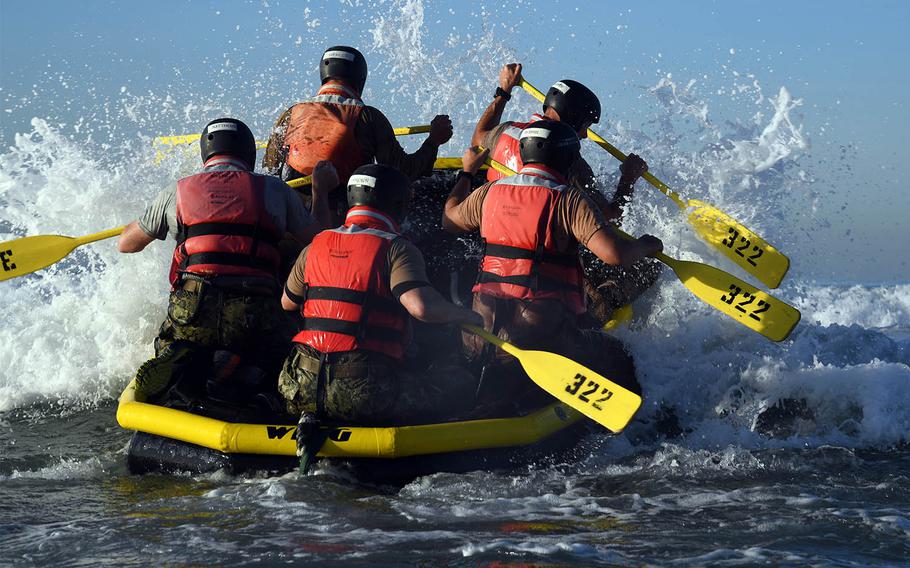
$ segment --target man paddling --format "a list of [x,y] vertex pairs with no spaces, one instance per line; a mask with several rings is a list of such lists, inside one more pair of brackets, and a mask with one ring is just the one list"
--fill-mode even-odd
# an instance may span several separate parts
[[[518,63],[503,65],[494,98],[479,120],[472,136],[472,145],[490,148],[491,158],[515,171],[519,170],[522,164],[519,153],[519,138],[522,130],[544,119],[564,122],[573,128],[580,139],[586,138],[588,127],[600,121],[601,107],[599,99],[591,90],[577,81],[565,79],[554,84],[548,91],[544,100],[542,114],[534,113],[527,122],[500,122],[513,88],[520,83],[522,66]],[[592,303],[590,312],[602,322],[608,319],[613,310],[629,303],[640,295],[655,282],[660,272],[658,263],[646,261],[627,267],[610,267],[596,261],[594,256],[586,252],[584,256],[586,274],[585,289]],[[566,175],[569,184],[580,189],[602,212],[606,220],[620,224],[625,206],[632,200],[635,182],[649,169],[645,161],[635,154],[630,154],[620,167],[621,175],[612,199],[608,200],[600,189],[590,165],[582,158],[577,159]],[[495,181],[505,176],[491,168],[487,171],[487,181]]]
[[[465,154],[466,173],[460,175],[446,203],[442,221],[445,229],[457,233],[479,230],[485,247],[474,294],[473,308],[484,317],[484,328],[522,348],[551,350],[574,359],[636,393],[640,393],[632,361],[618,341],[597,330],[579,330],[578,318],[586,311],[582,269],[577,252],[580,243],[606,264],[626,266],[662,250],[662,242],[649,234],[631,242],[615,238],[603,214],[579,188],[569,184],[568,175],[579,156],[580,144],[575,129],[565,123],[543,119],[524,129],[519,136],[521,167],[516,175],[488,183],[470,193],[470,181],[478,165],[471,148]],[[472,334],[464,334],[465,346],[474,360],[484,367],[480,395],[490,405],[515,405],[526,409],[546,400],[546,395],[526,379],[514,360],[500,352],[496,354]]]
[[428,422],[445,418],[471,407],[476,382],[465,367],[449,366],[410,371],[405,354],[410,342],[411,317],[430,323],[470,323],[481,325],[479,314],[447,302],[428,282],[421,252],[402,235],[400,226],[408,211],[411,193],[408,177],[393,167],[375,164],[358,167],[347,183],[347,199],[350,205],[343,226],[320,233],[300,255],[285,286],[282,305],[287,311],[300,311],[304,319],[304,329],[294,337],[295,346],[282,369],[278,386],[292,414],[340,423],[384,425]]
[[[314,97],[293,105],[280,116],[269,139],[262,165],[266,171],[287,181],[312,174],[314,165],[323,160],[329,160],[336,166],[342,185],[357,167],[374,162],[392,166],[405,173],[411,180],[431,174],[440,146],[452,137],[452,125],[448,115],[438,115],[432,120],[429,135],[419,149],[411,154],[406,153],[397,140],[390,122],[378,109],[365,105],[361,98],[367,75],[367,64],[363,55],[355,47],[333,46],[324,52],[319,65],[322,86]],[[343,185],[330,195],[331,207],[338,223],[342,220],[345,209]]]
[[[276,243],[287,234],[305,244],[327,223],[326,189],[337,185],[337,175],[329,162],[318,165],[314,177],[314,209],[323,222],[315,222],[291,188],[275,177],[252,173],[256,152],[254,136],[244,123],[234,118],[219,118],[208,123],[202,131],[200,143],[203,171],[178,181],[176,186],[163,190],[140,218],[127,226],[117,244],[121,253],[142,252],[152,241],[172,235],[177,241],[169,274],[172,287],[167,314],[155,343],[156,357],[143,364],[136,375],[137,391],[149,397],[163,392],[170,384],[175,367],[191,360],[211,359],[213,349],[229,350],[272,376],[277,373],[294,331],[279,305],[280,285],[277,279],[280,258]],[[200,394],[201,384],[182,385]]]

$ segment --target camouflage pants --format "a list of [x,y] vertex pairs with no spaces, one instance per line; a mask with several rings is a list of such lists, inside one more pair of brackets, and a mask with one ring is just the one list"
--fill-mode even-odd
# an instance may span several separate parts
[[201,283],[193,290],[177,289],[170,294],[167,317],[161,326],[155,345],[157,354],[167,345],[179,340],[189,341],[200,347],[216,350],[221,349],[236,353],[248,364],[256,366],[269,373],[277,374],[283,359],[290,348],[292,338],[295,330],[288,315],[283,311],[277,298],[272,295],[256,295]]
[[428,423],[453,419],[473,407],[476,382],[465,367],[449,364],[429,368],[422,373],[404,369],[402,364],[388,358],[362,351],[333,354],[322,364],[323,388],[319,386],[319,353],[307,346],[297,344],[286,361],[279,376],[278,389],[286,401],[289,413],[297,415],[305,411],[315,413],[319,418],[330,422],[363,425],[395,425]]

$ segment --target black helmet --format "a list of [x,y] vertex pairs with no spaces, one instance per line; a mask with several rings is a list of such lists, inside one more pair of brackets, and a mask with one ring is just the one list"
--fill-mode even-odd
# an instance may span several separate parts
[[566,122],[577,131],[587,122],[598,123],[600,119],[601,111],[600,101],[592,91],[577,81],[567,79],[555,83],[548,91],[543,104],[544,113],[548,107],[557,112],[561,121]]
[[549,120],[534,121],[520,133],[520,156],[523,164],[539,163],[554,169],[562,174],[566,174],[580,154],[580,142],[575,130],[565,122]]
[[403,221],[407,214],[411,197],[410,180],[405,174],[393,167],[380,164],[367,164],[356,169],[348,181],[347,190],[347,198],[349,207],[360,206],[369,206],[380,210],[391,215],[399,222]]
[[347,46],[332,46],[325,51],[320,62],[320,77],[323,85],[330,79],[342,80],[348,83],[360,93],[363,89],[367,76],[367,63],[361,52],[354,48]]
[[216,154],[226,154],[243,160],[250,168],[254,167],[256,155],[256,145],[254,136],[248,127],[241,121],[233,118],[218,118],[208,123],[204,128],[201,134],[200,141],[201,156],[204,163]]

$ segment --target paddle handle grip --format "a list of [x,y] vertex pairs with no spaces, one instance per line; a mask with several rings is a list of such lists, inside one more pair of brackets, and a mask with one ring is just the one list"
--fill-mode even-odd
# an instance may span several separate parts
[[298,188],[303,186],[307,186],[312,184],[312,176],[308,175],[303,177],[288,181],[287,185],[293,188]]
[[394,128],[394,133],[396,136],[411,135],[416,134],[429,133],[431,126],[429,125],[418,125],[414,126],[411,126]]

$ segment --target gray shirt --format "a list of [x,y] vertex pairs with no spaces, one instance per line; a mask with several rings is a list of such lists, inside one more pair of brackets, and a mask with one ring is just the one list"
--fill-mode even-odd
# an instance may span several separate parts
[[[265,178],[264,191],[264,200],[266,212],[275,224],[280,234],[289,233],[299,238],[304,237],[304,231],[314,220],[304,206],[296,192],[277,177],[252,174]],[[138,226],[149,236],[163,241],[169,235],[176,237],[178,226],[176,215],[176,194],[177,190],[176,185],[160,192],[138,221]],[[217,158],[209,161],[203,172],[222,171],[246,171],[245,167],[239,162],[225,158]]]

